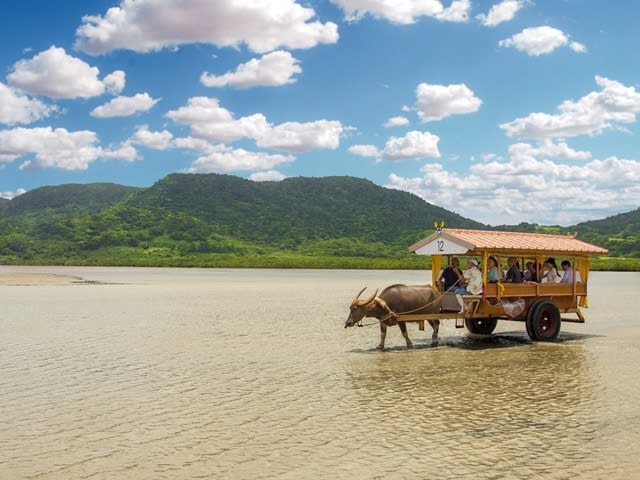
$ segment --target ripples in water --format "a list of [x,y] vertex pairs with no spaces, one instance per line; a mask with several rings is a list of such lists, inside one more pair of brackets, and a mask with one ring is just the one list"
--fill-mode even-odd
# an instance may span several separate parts
[[[636,405],[640,331],[630,321],[612,329],[603,327],[611,312],[592,308],[586,325],[564,325],[560,342],[531,344],[518,324],[508,323],[495,336],[471,336],[445,322],[437,345],[431,343],[430,332],[409,328],[416,349],[407,350],[397,328],[389,330],[386,353],[372,350],[378,339],[377,328],[344,330],[342,326],[360,272],[238,271],[167,270],[166,275],[134,269],[108,273],[80,270],[81,277],[110,284],[4,288],[0,327],[0,478],[54,479],[87,478],[130,479],[272,479],[436,478],[441,479],[629,479],[640,474],[634,458],[640,451],[640,408]],[[382,283],[391,275],[419,275],[414,272],[365,272]]]

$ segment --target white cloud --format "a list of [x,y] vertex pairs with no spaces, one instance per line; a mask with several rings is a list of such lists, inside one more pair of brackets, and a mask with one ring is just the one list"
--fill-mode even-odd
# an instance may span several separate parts
[[0,123],[11,125],[18,123],[27,124],[46,117],[57,109],[53,106],[49,106],[40,101],[18,93],[4,84],[0,82]]
[[587,51],[587,47],[583,44],[579,42],[574,41],[570,43],[569,47],[574,51],[577,53],[586,53]]
[[459,23],[466,23],[469,19],[469,13],[471,9],[471,0],[453,0],[450,6],[435,16],[438,20]]
[[172,133],[166,130],[159,132],[153,132],[149,130],[147,125],[143,125],[138,127],[134,135],[128,140],[132,143],[137,144],[156,150],[166,150],[172,147],[172,141],[173,137]]
[[317,121],[304,123],[292,122],[288,122],[274,126],[267,131],[260,137],[256,139],[257,145],[264,148],[270,148],[293,152],[302,152],[319,149],[334,149],[338,148],[343,129],[342,125],[339,121],[319,120]]
[[2,192],[0,192],[0,198],[4,198],[10,200],[14,198],[27,192],[28,191],[23,188],[19,188],[14,192],[8,191]]
[[[544,54],[548,54],[560,47],[569,45],[569,38],[562,30],[547,26],[542,26],[538,27],[526,28],[519,33],[509,38],[499,41],[499,45],[503,47],[514,47],[518,50],[526,53],[531,56],[539,56]],[[586,47],[578,42],[573,42],[570,47],[578,53],[582,53],[586,51]]]
[[22,157],[30,157],[21,164],[20,170],[35,170],[47,168],[59,168],[65,170],[86,170],[90,163],[99,158],[111,158],[132,161],[136,159],[136,150],[129,145],[124,145],[116,150],[106,150],[97,145],[98,141],[97,135],[90,130],[70,132],[63,128],[52,129],[51,127],[30,129],[20,128],[0,131],[0,153],[5,159],[16,160]]
[[28,192],[23,188],[19,188],[14,192],[0,192],[0,198],[5,198],[8,200],[12,200],[18,196]]
[[526,117],[516,119],[500,126],[510,137],[540,139],[547,138],[559,138],[572,137],[585,134],[593,135],[614,127],[619,123],[632,123],[636,121],[636,116],[640,111],[640,95],[634,87],[628,87],[619,82],[602,77],[596,76],[595,81],[602,90],[589,93],[577,101],[568,100],[563,102],[558,108],[560,114],[554,115],[538,112],[532,113]]
[[512,159],[516,159],[537,158],[541,157],[546,158],[556,158],[572,160],[586,160],[591,158],[591,152],[585,151],[577,151],[568,146],[565,142],[555,143],[547,139],[543,139],[536,148],[528,143],[518,143],[514,144],[509,147],[509,154]]
[[402,1],[395,2],[386,0],[330,0],[344,11],[347,21],[358,21],[368,14],[376,18],[385,19],[393,23],[405,25],[415,23],[420,16],[433,17],[442,21],[461,22],[467,22],[471,4],[469,0],[454,0],[449,7],[445,8],[440,0]]
[[493,27],[505,22],[512,20],[520,9],[524,7],[528,0],[502,0],[500,3],[493,5],[487,14],[480,14],[476,17],[484,26]]
[[220,106],[218,99],[205,97],[194,97],[189,99],[187,106],[168,112],[166,116],[176,122],[190,127],[192,136],[222,143],[229,143],[243,139],[253,139],[259,147],[278,149],[291,152],[301,152],[316,149],[334,149],[338,147],[340,138],[344,128],[339,121],[321,120],[306,123],[288,122],[274,126],[268,122],[265,116],[259,113],[235,119],[232,113]]
[[63,48],[52,46],[47,50],[40,53],[29,60],[21,60],[15,63],[12,71],[7,77],[9,84],[31,94],[47,96],[53,98],[88,98],[102,95],[106,90],[113,91],[124,86],[124,72],[116,71],[110,74],[102,82],[98,77],[100,69],[91,66],[78,58],[68,55]]
[[292,56],[289,52],[283,51],[276,51],[265,55],[259,59],[252,59],[248,62],[238,66],[235,72],[228,72],[220,76],[212,75],[206,72],[200,77],[201,82],[206,86],[211,87],[221,87],[229,85],[241,89],[245,89],[260,86],[280,86],[293,83],[297,80],[293,76],[302,72],[302,68],[298,65],[299,61]]
[[354,145],[349,147],[348,151],[353,154],[360,156],[369,157],[379,158],[381,155],[381,153],[376,146],[372,145]]
[[439,137],[429,132],[410,131],[403,137],[390,137],[386,143],[381,155],[381,158],[394,161],[412,159],[418,159],[430,157],[438,158],[440,155],[438,148]]
[[589,153],[575,151],[565,144],[532,146],[518,143],[510,148],[510,158],[504,162],[496,159],[473,164],[465,171],[459,173],[448,171],[440,164],[424,164],[422,177],[406,178],[393,174],[389,177],[389,187],[409,191],[436,205],[458,212],[464,212],[465,216],[493,225],[519,223],[523,221],[535,223],[568,225],[620,212],[637,208],[640,191],[640,162],[610,157],[603,160],[592,160],[584,164],[562,164],[558,160],[564,158],[579,160],[589,157]]
[[188,171],[190,173],[234,172],[239,171],[267,170],[281,164],[295,161],[295,156],[291,155],[268,154],[263,152],[252,152],[241,149],[234,149],[223,146],[218,146],[215,150],[207,155],[199,157],[196,161],[194,161]]
[[437,85],[422,83],[417,86],[416,93],[417,100],[413,108],[405,108],[405,110],[415,110],[422,122],[427,122],[442,119],[455,114],[463,114],[475,112],[480,108],[482,102],[465,84]]
[[304,7],[293,0],[264,0],[247,3],[230,0],[202,1],[166,0],[121,0],[120,5],[108,9],[104,16],[83,16],[82,24],[76,31],[76,48],[90,54],[102,54],[119,49],[126,49],[138,52],[148,52],[178,45],[196,43],[208,43],[223,47],[236,47],[244,43],[252,51],[265,53],[281,47],[291,49],[311,48],[321,43],[336,43],[338,39],[337,26],[334,22],[322,23],[313,19],[316,13],[312,8]]
[[125,71],[118,70],[104,77],[103,81],[105,88],[107,92],[113,95],[117,95],[121,93],[125,86]]
[[399,126],[405,126],[409,124],[410,122],[406,117],[400,116],[396,116],[388,119],[384,125],[387,129],[388,128]]
[[260,182],[265,181],[280,181],[287,177],[280,172],[275,170],[270,170],[268,171],[264,171],[253,173],[249,178],[254,181]]
[[259,138],[270,128],[266,118],[261,114],[256,114],[238,119],[234,119],[232,112],[220,106],[218,99],[206,97],[193,97],[188,100],[188,105],[168,112],[166,116],[175,122],[189,126],[193,136],[223,143],[227,143],[239,140],[243,138]]
[[440,153],[438,149],[439,137],[429,132],[411,131],[402,137],[390,137],[385,144],[384,148],[380,151],[375,145],[353,145],[348,149],[350,153],[361,156],[368,157],[374,157],[380,160],[400,161],[405,160],[411,160],[427,158],[436,158],[440,157]]
[[190,137],[180,137],[173,140],[173,145],[177,148],[207,153],[212,153],[216,151],[216,146],[205,139]]
[[130,116],[138,112],[144,112],[150,110],[160,99],[154,99],[146,92],[141,94],[137,94],[131,97],[120,96],[113,99],[105,104],[95,108],[89,115],[98,118],[123,117]]

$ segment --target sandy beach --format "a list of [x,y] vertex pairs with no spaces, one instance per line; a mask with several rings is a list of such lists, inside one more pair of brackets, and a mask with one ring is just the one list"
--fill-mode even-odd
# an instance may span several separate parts
[[15,286],[57,285],[67,285],[81,283],[86,283],[83,279],[79,277],[41,272],[26,272],[4,271],[0,271],[0,285]]
[[44,273],[24,273],[12,272],[10,273],[0,273],[0,285],[26,286],[35,285],[65,285],[82,282],[82,279],[75,277]]

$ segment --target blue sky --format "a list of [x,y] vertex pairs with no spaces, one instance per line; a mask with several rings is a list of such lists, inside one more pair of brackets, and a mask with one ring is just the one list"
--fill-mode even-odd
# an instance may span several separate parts
[[558,0],[551,1],[507,0],[147,0],[47,2],[38,0],[9,0],[0,6],[0,197],[11,198],[39,186],[69,183],[110,182],[146,187],[172,172],[227,173],[259,181],[277,181],[287,177],[345,175],[367,178],[380,185],[409,191],[435,204],[490,225],[525,222],[568,225],[640,208],[639,65],[636,52],[640,44],[640,3],[634,1]]

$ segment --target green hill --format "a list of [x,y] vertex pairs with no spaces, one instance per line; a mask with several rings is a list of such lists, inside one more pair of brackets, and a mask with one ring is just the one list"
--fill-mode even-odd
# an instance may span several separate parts
[[[0,202],[0,263],[51,264],[240,266],[371,268],[414,268],[424,265],[425,259],[408,253],[407,246],[432,232],[434,222],[444,221],[447,226],[462,228],[489,228],[484,225],[428,203],[410,193],[381,187],[363,179],[349,177],[291,178],[278,182],[255,182],[233,176],[214,174],[171,174],[147,189],[110,184],[67,185],[39,188],[11,200]],[[607,219],[584,223],[567,229],[524,224],[509,228],[527,231],[580,231],[580,238],[609,247],[614,255],[640,257],[637,239],[640,235],[639,210]]]
[[35,189],[16,197],[7,204],[4,213],[9,216],[18,216],[26,214],[55,214],[72,215],[98,212],[118,202],[139,189],[110,183],[93,183],[91,184],[68,184],[57,186],[48,186]]
[[593,243],[604,245],[610,250],[610,256],[623,256],[640,258],[640,208],[633,211],[617,215],[600,220],[589,221],[576,225],[575,230],[578,231],[580,238]]
[[292,178],[277,182],[255,182],[227,175],[205,174],[198,175],[172,174],[147,189],[138,192],[126,200],[126,205],[144,209],[179,212],[212,224],[218,233],[261,244],[292,247],[309,240],[325,240],[347,237],[388,244],[405,244],[432,227],[433,222],[444,220],[448,226],[479,228],[481,224],[425,202],[418,197],[409,193],[380,187],[367,180],[350,177]]

